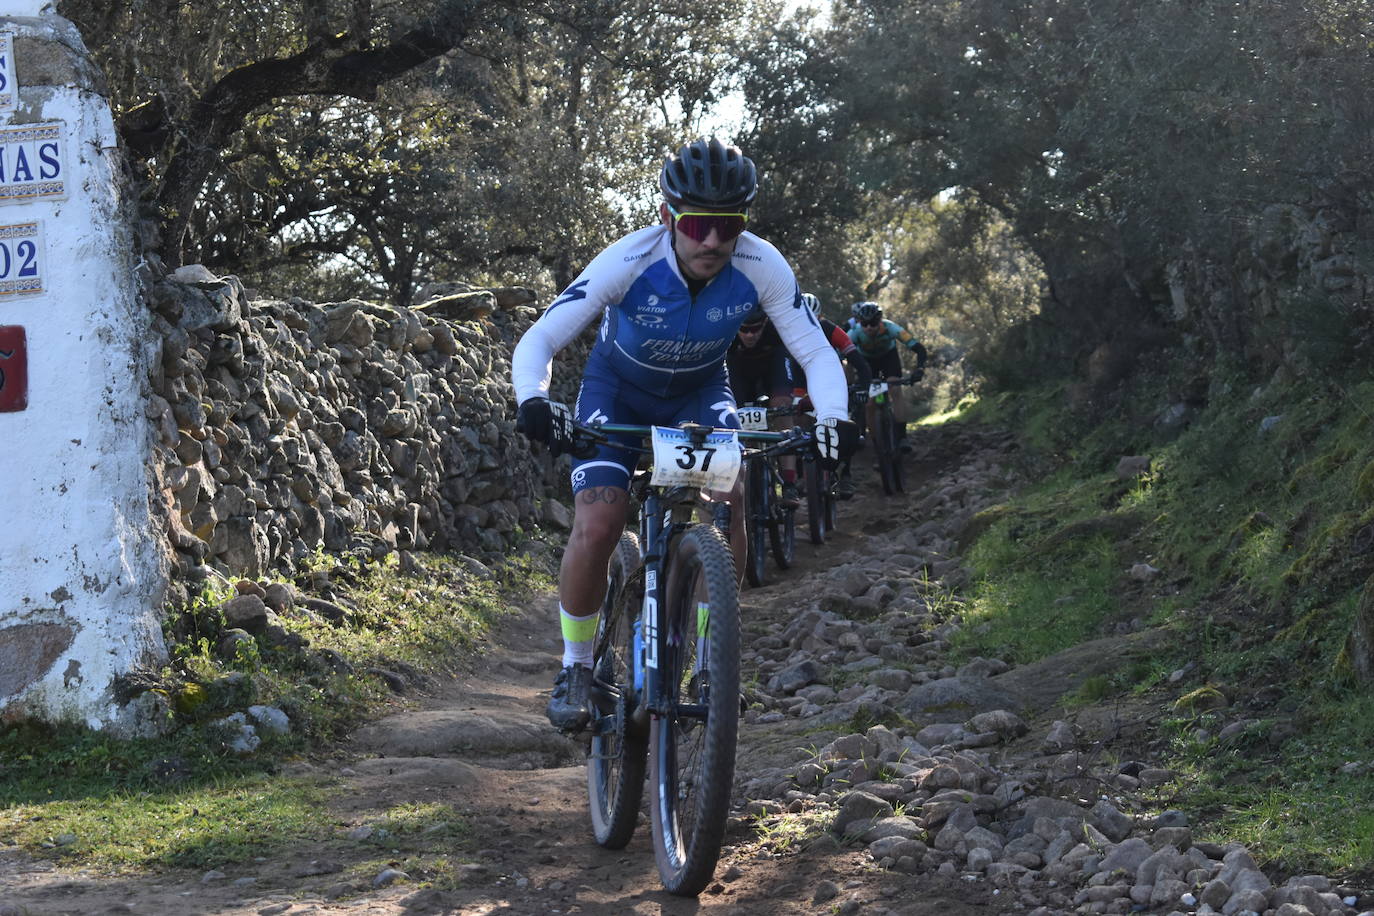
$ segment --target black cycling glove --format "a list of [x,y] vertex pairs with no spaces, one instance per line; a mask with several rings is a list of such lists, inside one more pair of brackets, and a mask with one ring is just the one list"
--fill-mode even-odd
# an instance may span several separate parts
[[818,421],[815,427],[813,444],[820,466],[827,470],[836,470],[843,460],[847,459],[857,450],[859,434],[857,426],[851,421],[829,418]]
[[566,452],[570,437],[566,417],[556,416],[553,406],[548,399],[541,397],[532,397],[521,403],[518,408],[516,430],[523,433],[533,442],[538,442],[547,446],[552,456],[556,457]]

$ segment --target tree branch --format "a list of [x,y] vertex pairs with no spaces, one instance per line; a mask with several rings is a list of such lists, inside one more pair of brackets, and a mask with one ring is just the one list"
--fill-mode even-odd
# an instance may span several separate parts
[[411,29],[385,45],[359,48],[351,35],[320,38],[295,55],[250,63],[230,71],[192,105],[176,129],[168,165],[156,199],[167,220],[163,258],[172,267],[181,263],[190,212],[220,153],[254,110],[277,100],[296,95],[345,96],[367,101],[376,98],[378,87],[404,73],[453,49],[476,28],[476,16],[491,0],[456,0],[445,5],[433,18]]

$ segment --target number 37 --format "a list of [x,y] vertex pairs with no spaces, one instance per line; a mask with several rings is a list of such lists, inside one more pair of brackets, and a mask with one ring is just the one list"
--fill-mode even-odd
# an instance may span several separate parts
[[693,470],[696,466],[699,454],[701,461],[700,471],[709,471],[711,461],[717,451],[714,447],[706,446],[698,450],[688,443],[674,446],[684,454],[676,460],[677,465],[684,470]]

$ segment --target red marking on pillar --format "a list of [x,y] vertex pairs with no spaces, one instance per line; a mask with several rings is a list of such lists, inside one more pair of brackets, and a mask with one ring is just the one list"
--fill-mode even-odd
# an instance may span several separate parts
[[0,326],[0,412],[22,411],[27,408],[28,385],[26,340],[24,327],[20,326]]

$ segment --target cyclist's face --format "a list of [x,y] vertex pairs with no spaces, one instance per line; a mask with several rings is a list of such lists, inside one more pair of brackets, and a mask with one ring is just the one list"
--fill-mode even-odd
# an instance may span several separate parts
[[763,323],[752,327],[740,327],[738,334],[741,345],[745,347],[751,348],[757,345],[764,327]]
[[722,271],[730,262],[738,237],[723,241],[714,229],[703,241],[696,241],[675,227],[672,216],[665,204],[660,207],[662,223],[673,231],[674,248],[680,269],[685,277],[696,280],[710,279]]

